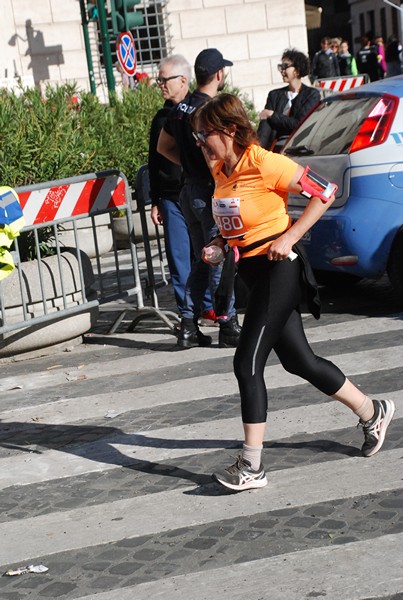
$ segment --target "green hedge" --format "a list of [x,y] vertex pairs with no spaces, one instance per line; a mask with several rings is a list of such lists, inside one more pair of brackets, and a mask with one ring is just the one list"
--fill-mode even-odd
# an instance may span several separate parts
[[147,162],[148,150],[148,136],[151,119],[162,103],[161,94],[157,88],[140,85],[136,91],[125,93],[121,100],[116,99],[114,106],[102,105],[92,93],[81,93],[79,104],[74,101],[77,91],[75,85],[65,85],[47,89],[43,98],[37,90],[26,90],[20,96],[2,91],[0,98],[0,184],[15,187],[64,178],[104,169],[120,169],[127,177],[132,185],[138,167]]
[[[149,130],[152,118],[163,102],[158,87],[142,84],[135,90],[124,92],[122,99],[115,98],[114,106],[102,105],[96,97],[90,93],[81,92],[79,104],[73,100],[78,94],[75,84],[66,84],[55,88],[48,87],[43,97],[37,90],[26,89],[19,95],[4,90],[0,90],[0,184],[15,187],[49,181],[107,169],[118,169],[126,175],[130,185],[134,185],[136,173],[139,167],[147,162]],[[256,121],[256,114],[251,103],[243,97],[252,120]],[[239,91],[227,89],[235,94]]]

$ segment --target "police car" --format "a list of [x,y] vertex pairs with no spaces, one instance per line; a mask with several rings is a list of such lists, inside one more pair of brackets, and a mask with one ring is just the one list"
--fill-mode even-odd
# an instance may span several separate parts
[[[403,75],[368,84],[343,93],[325,97],[299,126],[287,141],[282,152],[304,166],[308,165],[315,171],[338,185],[335,202],[305,236],[303,240],[313,268],[318,271],[347,273],[360,278],[378,278],[387,272],[393,286],[403,294]],[[307,201],[304,196],[289,195],[289,207],[291,215],[297,219]]]

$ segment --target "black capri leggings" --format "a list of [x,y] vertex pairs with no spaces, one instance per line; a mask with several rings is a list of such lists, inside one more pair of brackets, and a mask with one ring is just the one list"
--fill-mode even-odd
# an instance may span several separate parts
[[242,419],[244,423],[259,423],[267,421],[267,393],[264,378],[264,369],[270,352],[273,348],[285,370],[304,378],[324,393],[330,396],[335,394],[342,386],[346,379],[344,374],[331,362],[315,355],[309,345],[304,332],[299,306],[302,296],[301,264],[299,259],[276,261],[269,261],[265,255],[240,260],[238,274],[246,285],[250,293],[239,343],[234,358],[234,372],[238,381],[241,398]]

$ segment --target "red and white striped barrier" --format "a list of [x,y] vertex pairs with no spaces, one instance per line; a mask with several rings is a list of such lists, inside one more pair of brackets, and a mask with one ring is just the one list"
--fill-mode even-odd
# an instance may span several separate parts
[[77,181],[69,180],[48,183],[24,187],[16,189],[23,212],[27,226],[43,223],[78,215],[87,214],[126,204],[126,179],[121,176],[109,175],[89,178]]
[[315,82],[320,88],[336,92],[339,92],[351,89],[363,85],[368,82],[368,77],[365,73],[361,75],[335,78],[319,79]]

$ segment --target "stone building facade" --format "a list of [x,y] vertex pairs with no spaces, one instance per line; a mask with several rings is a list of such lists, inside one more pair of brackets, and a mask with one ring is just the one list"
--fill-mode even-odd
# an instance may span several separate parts
[[[308,50],[304,0],[170,0],[162,5],[167,53],[182,53],[192,63],[200,50],[209,47],[218,47],[226,57],[235,63],[228,73],[231,83],[249,96],[258,110],[262,109],[269,89],[282,83],[277,67],[282,51],[289,47],[295,47],[304,52]],[[18,75],[23,82],[38,85],[76,80],[80,89],[89,89],[88,69],[81,20],[79,0],[4,0],[5,6],[0,24],[0,37],[2,41],[2,50],[0,54],[0,85],[10,85]],[[106,97],[106,79],[100,63],[96,22],[91,22],[89,27],[97,91],[101,98]],[[155,75],[158,61],[149,60],[141,65],[141,70],[148,72],[151,76]],[[147,8],[148,0],[138,6]]]

